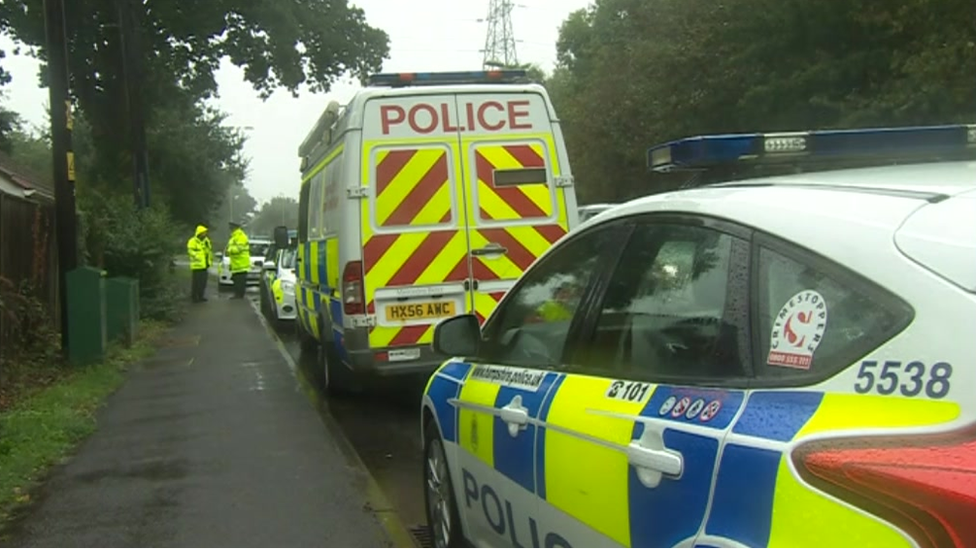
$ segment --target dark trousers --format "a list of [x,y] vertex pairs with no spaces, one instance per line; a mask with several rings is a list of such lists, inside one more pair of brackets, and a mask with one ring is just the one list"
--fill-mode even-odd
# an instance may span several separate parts
[[205,292],[209,276],[209,273],[207,269],[197,269],[192,270],[191,289],[191,301],[198,302],[205,300]]
[[234,296],[238,298],[245,298],[247,272],[240,272],[238,273],[233,273],[232,277],[234,292]]

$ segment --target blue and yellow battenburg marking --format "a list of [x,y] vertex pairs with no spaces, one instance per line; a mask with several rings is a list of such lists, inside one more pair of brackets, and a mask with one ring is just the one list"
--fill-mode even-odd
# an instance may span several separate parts
[[705,535],[725,538],[754,547],[840,546],[871,546],[900,547],[913,545],[902,534],[879,519],[830,498],[802,483],[791,471],[789,449],[791,443],[813,434],[832,433],[842,436],[864,429],[907,428],[941,424],[956,419],[960,410],[955,402],[845,394],[828,394],[812,391],[763,391],[752,393],[723,450],[711,510],[705,530]]
[[[607,398],[608,379],[548,372],[534,389],[514,388],[470,377],[471,364],[448,363],[428,385],[446,439],[450,440],[529,491],[624,546],[673,546],[698,534],[706,514],[716,460],[720,462],[704,536],[752,546],[786,547],[805,546],[911,546],[911,541],[887,523],[810,488],[794,475],[789,462],[791,445],[807,436],[829,433],[843,436],[866,430],[910,428],[941,425],[959,418],[960,407],[954,402],[795,390],[751,392],[746,402],[744,392],[653,385],[648,400],[637,403]],[[642,436],[646,422],[596,414],[595,410],[666,423],[663,432],[665,446],[684,456],[684,469],[679,479],[664,478],[654,489],[645,488],[619,448]],[[500,418],[455,408],[447,402],[455,398],[495,408],[507,405],[516,394],[542,426],[528,428],[518,437],[512,438]],[[585,437],[608,443],[603,446]]]

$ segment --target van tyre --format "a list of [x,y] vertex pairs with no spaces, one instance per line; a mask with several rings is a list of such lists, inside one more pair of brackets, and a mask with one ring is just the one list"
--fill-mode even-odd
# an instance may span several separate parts
[[296,318],[295,325],[295,329],[296,335],[299,341],[301,353],[307,356],[318,351],[319,343],[317,339],[309,335],[304,328],[300,319]]
[[461,522],[442,438],[434,421],[428,420],[424,428],[424,451],[423,470],[425,510],[428,530],[435,547],[467,547],[461,531]]
[[327,395],[333,397],[344,396],[356,392],[360,389],[357,377],[347,366],[343,364],[333,342],[324,342],[320,348],[320,371],[323,375],[323,387]]

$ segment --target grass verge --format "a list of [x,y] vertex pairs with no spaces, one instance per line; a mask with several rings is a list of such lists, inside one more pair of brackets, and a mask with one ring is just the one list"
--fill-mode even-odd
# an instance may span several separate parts
[[132,347],[127,348],[114,344],[110,346],[103,362],[92,366],[74,368],[64,374],[53,384],[19,399],[12,407],[0,413],[0,529],[18,505],[29,503],[32,485],[44,476],[48,469],[69,455],[78,443],[94,431],[96,426],[95,413],[105,399],[121,385],[128,366],[152,354],[155,350],[153,343],[167,326],[163,322],[148,321],[141,323],[138,337]]

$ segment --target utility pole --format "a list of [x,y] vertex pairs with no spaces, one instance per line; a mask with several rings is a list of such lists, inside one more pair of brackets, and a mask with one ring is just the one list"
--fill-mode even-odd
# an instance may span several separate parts
[[66,274],[77,267],[78,261],[74,158],[72,148],[72,133],[73,126],[67,60],[66,32],[63,0],[44,0],[48,71],[55,200],[56,229],[58,253],[59,292],[61,339],[61,351],[66,356],[69,349],[66,285]]
[[[146,143],[143,89],[143,73],[141,49],[141,15],[144,8],[141,0],[116,0],[118,12],[122,58],[123,79],[130,125],[130,150],[133,158],[134,180],[134,199],[136,207],[140,209],[148,207],[150,203],[148,161],[148,155]],[[132,2],[138,2],[136,9],[132,8]]]
[[519,66],[511,17],[514,6],[512,0],[490,0],[487,19],[488,27],[484,51],[483,64],[484,68],[488,69],[501,67],[508,68]]

